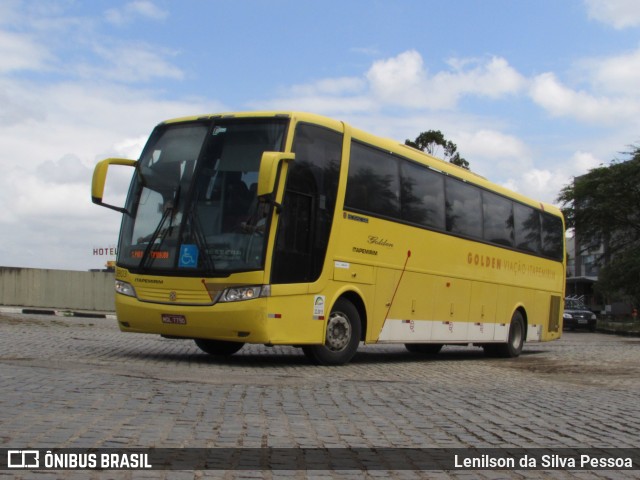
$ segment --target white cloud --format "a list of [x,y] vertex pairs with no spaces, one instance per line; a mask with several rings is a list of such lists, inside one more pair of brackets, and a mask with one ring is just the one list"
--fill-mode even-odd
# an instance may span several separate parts
[[570,183],[574,177],[586,174],[590,170],[604,164],[608,164],[608,161],[604,161],[592,152],[578,150],[568,158],[553,162],[549,162],[550,166],[544,168],[530,164],[511,176],[504,184],[508,188],[536,199],[554,204],[557,197],[562,188]]
[[503,183],[507,188],[537,200],[550,203],[554,203],[562,187],[569,182],[570,176],[566,175],[562,168],[537,168],[533,167],[523,171],[518,175],[512,177]]
[[29,92],[20,86],[19,82],[5,80],[0,76],[0,126],[24,122],[37,119],[42,118],[43,114],[38,103]]
[[428,100],[429,96],[425,88],[427,79],[422,57],[417,51],[412,50],[403,53],[393,58],[376,61],[368,71],[366,76],[375,97],[384,102],[406,107],[423,107]]
[[145,144],[147,140],[147,135],[143,135],[135,138],[126,138],[119,142],[113,145],[114,155],[124,158],[130,158],[134,159],[139,157]]
[[388,59],[376,61],[365,75],[375,98],[387,104],[410,108],[453,109],[463,95],[483,96],[495,99],[507,95],[516,93],[524,87],[525,79],[509,65],[505,58],[493,57],[488,60],[464,59],[451,58],[448,62],[451,67],[451,71],[443,71],[431,76],[425,68],[422,56],[416,50],[410,50]]
[[107,78],[125,83],[144,82],[159,78],[167,78],[179,80],[184,79],[184,74],[179,68],[165,60],[165,57],[175,55],[175,52],[144,45],[128,44],[124,45],[112,45],[108,47],[101,45],[94,45],[94,51],[109,65],[84,65],[80,67],[80,73],[87,77],[94,77]]
[[579,63],[588,79],[589,78],[594,87],[601,91],[608,92],[612,94],[628,96],[637,98],[640,97],[640,91],[637,86],[640,85],[640,47],[636,50],[606,58],[595,58],[586,60]]
[[518,138],[499,131],[480,128],[476,125],[474,130],[459,132],[453,132],[451,137],[456,144],[461,155],[470,162],[470,167],[473,171],[490,179],[517,174],[531,167],[532,163],[531,154],[528,147]]
[[38,165],[35,170],[35,176],[43,182],[47,184],[61,184],[66,185],[79,184],[86,188],[87,179],[91,177],[91,169],[84,164],[76,155],[71,154],[67,154],[56,160],[48,160]]
[[494,99],[519,92],[525,85],[525,79],[510,66],[505,59],[494,57],[485,60],[449,59],[450,70],[430,75],[426,69],[421,54],[414,50],[409,50],[391,58],[375,61],[363,77],[328,78],[307,84],[290,86],[276,99],[268,101],[252,102],[255,107],[280,109],[290,106],[295,109],[311,110],[320,113],[338,113],[372,112],[382,108],[405,108],[413,110],[453,110],[464,95],[486,97]]
[[465,154],[471,157],[480,156],[492,158],[496,158],[515,159],[530,156],[528,149],[521,140],[513,136],[505,134],[498,131],[481,129],[471,132],[466,132],[456,135],[458,145],[460,150],[464,147]]
[[255,101],[251,102],[248,108],[271,110],[279,110],[286,109],[306,111],[322,114],[343,114],[353,112],[370,111],[376,108],[373,99],[369,98],[366,91],[367,85],[363,79],[354,77],[342,77],[340,78],[325,78],[311,83],[294,85],[282,90],[281,94],[276,99]]
[[152,20],[163,20],[168,16],[168,12],[155,5],[153,2],[146,0],[137,0],[128,3],[120,8],[114,8],[110,9],[105,12],[105,17],[108,22],[118,26],[124,25],[132,22],[137,18],[142,18]]
[[573,176],[578,176],[586,173],[590,170],[596,168],[601,165],[605,163],[596,157],[593,153],[589,152],[577,151],[571,159],[570,164],[573,168],[572,167],[572,172]]
[[[505,59],[500,57],[493,57],[487,62],[475,59],[450,59],[448,63],[454,68],[454,72],[441,72],[436,77],[436,84],[441,84],[443,88],[448,85],[448,87],[458,91],[458,96],[465,94],[471,94],[479,96],[484,96],[495,99],[507,95],[517,93],[525,86],[525,78],[511,67]],[[465,70],[469,66],[473,67]]]
[[562,84],[553,73],[545,73],[535,77],[531,83],[530,94],[534,101],[554,116],[561,116],[572,117],[578,120],[599,124],[615,124],[630,119],[636,119],[640,111],[640,104],[637,100],[626,98],[611,98],[603,96],[596,96],[583,90],[576,91]]
[[0,30],[0,73],[4,73],[25,70],[39,70],[43,68],[49,56],[48,50],[28,35],[4,31]]
[[636,0],[585,0],[589,17],[612,26],[617,29],[621,29],[640,26],[640,3]]

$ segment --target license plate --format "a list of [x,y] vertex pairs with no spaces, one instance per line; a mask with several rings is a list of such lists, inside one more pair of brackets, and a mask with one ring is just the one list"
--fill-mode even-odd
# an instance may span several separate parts
[[586,324],[589,322],[585,319],[578,319],[578,323],[581,324]]
[[184,315],[180,315],[162,314],[162,322],[166,324],[185,325],[187,324],[186,318]]

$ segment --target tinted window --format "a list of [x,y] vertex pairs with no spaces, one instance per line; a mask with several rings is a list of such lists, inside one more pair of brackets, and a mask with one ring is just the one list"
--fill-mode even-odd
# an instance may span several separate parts
[[482,193],[483,199],[483,217],[484,239],[489,242],[507,246],[513,246],[514,242],[514,222],[512,206],[512,201],[492,193],[485,191]]
[[540,253],[540,241],[541,237],[540,226],[540,215],[538,211],[530,207],[518,203],[514,203],[514,213],[515,233],[516,247],[521,250],[528,252],[536,253]]
[[454,179],[450,177],[446,177],[446,227],[449,232],[477,238],[482,238],[482,223],[481,194],[478,188]]
[[379,150],[364,146],[356,142],[352,142],[345,206],[383,216],[400,218],[398,162],[396,158]]
[[564,230],[561,218],[555,216],[547,213],[542,213],[542,254],[555,259],[561,260],[563,255],[563,242]]
[[408,161],[401,161],[401,201],[402,219],[408,222],[438,229],[444,229],[445,225],[444,203],[444,176],[427,168]]
[[560,218],[514,201],[461,180],[446,175],[414,162],[354,141],[352,144],[345,207],[411,224],[448,232],[486,242],[552,258],[562,260],[564,230]]

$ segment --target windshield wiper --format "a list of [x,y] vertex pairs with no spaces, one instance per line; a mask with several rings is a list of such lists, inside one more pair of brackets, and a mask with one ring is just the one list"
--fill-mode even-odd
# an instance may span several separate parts
[[202,252],[202,256],[205,266],[206,270],[211,273],[215,272],[215,265],[209,254],[208,249],[208,244],[205,237],[202,233],[202,228],[194,211],[189,212],[189,219],[191,223],[193,231],[192,232],[192,236],[200,252]]
[[[151,236],[148,244],[144,252],[138,267],[143,268],[147,266],[146,263],[149,258],[155,242],[160,238],[159,246],[160,244],[161,246],[165,238],[172,228],[175,215],[178,211],[177,208],[181,190],[181,185],[178,185],[174,194],[173,201],[168,204],[164,209],[162,218]],[[168,219],[169,217],[169,225],[163,229],[164,225]]]
[[160,244],[161,244],[169,229],[170,228],[166,228],[163,232],[163,227],[166,222],[167,218],[172,217],[173,215],[173,207],[169,207],[164,210],[163,215],[159,223],[150,238],[147,246],[146,247],[140,262],[137,268],[144,268],[146,263],[150,256],[152,250],[157,239],[159,238],[160,234],[163,234]]

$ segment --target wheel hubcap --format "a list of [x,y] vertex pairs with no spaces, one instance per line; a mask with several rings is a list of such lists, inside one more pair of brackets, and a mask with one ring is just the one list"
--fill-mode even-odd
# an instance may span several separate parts
[[346,315],[340,312],[333,312],[328,320],[326,336],[326,346],[333,351],[338,351],[344,349],[350,341],[351,335],[351,326]]

